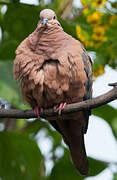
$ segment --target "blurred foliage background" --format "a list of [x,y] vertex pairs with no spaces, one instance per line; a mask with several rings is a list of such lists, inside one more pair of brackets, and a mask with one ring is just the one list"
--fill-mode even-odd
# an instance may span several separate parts
[[[21,0],[0,0],[0,98],[0,107],[11,108],[27,109],[29,106],[22,103],[21,95],[19,85],[14,82],[12,70],[13,66],[13,61],[15,57],[15,50],[19,43],[35,29],[39,18],[40,11],[45,8],[52,8],[57,14],[59,20],[65,31],[70,34],[75,38],[80,40],[82,42],[89,53],[93,53],[94,67],[94,80],[104,73],[105,66],[108,65],[113,69],[117,69],[117,1],[105,0],[79,0],[79,7],[76,7],[73,0],[41,0],[37,1],[37,5],[31,5],[19,2]],[[64,145],[60,136],[45,120],[39,121],[35,119],[26,120],[24,119],[17,120],[9,119],[0,119],[0,180],[61,180],[80,180],[85,178],[78,175],[71,162],[68,150]],[[117,141],[117,110],[113,107],[109,105],[106,105],[96,109],[91,113],[105,120],[110,126],[114,136]],[[111,162],[105,162],[97,160],[89,156],[90,170],[89,177],[94,176],[102,172],[105,168],[109,167]],[[113,179],[117,180],[117,174],[116,171],[113,175]],[[49,170],[49,162],[51,162],[53,168]],[[49,145],[49,150],[45,154],[45,149],[48,149]],[[41,144],[44,141],[45,142],[43,148]]]

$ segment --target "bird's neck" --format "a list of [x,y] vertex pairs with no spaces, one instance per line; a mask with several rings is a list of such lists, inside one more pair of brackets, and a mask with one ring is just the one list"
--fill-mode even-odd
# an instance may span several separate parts
[[54,50],[61,47],[66,37],[65,32],[61,29],[63,28],[57,27],[50,27],[52,28],[42,29],[36,29],[32,34],[30,39],[29,37],[30,44],[33,50],[34,49],[37,53],[41,53],[41,51],[47,51],[51,53],[53,50],[53,46],[54,48]]
[[53,46],[57,46],[57,44],[60,48],[60,45],[65,38],[65,34],[63,30],[61,29],[63,28],[57,27],[56,26],[54,27],[49,28],[45,29],[42,33],[39,33],[40,38],[40,42],[38,43],[42,43],[46,45],[51,46],[52,45]]

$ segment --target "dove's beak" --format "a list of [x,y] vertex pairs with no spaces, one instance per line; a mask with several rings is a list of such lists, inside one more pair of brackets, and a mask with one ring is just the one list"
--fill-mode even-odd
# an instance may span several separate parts
[[45,18],[42,20],[42,24],[45,25],[47,24],[48,20],[49,19]]

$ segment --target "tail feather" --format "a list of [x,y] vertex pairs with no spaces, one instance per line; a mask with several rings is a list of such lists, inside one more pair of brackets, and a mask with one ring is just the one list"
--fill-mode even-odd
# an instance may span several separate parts
[[84,133],[83,131],[84,127],[85,122],[86,124],[84,113],[82,112],[77,112],[79,113],[72,114],[66,117],[63,117],[56,119],[56,127],[54,123],[54,126],[62,135],[65,142],[68,146],[70,150],[71,156],[72,161],[77,170],[79,171],[81,175],[87,176],[89,171],[89,167],[88,160],[86,154],[84,142]]
[[77,142],[74,142],[74,141],[70,143],[69,147],[72,161],[77,170],[79,171],[81,175],[87,176],[89,172],[89,165],[88,160],[86,154],[84,143],[84,138],[83,136],[85,135],[82,135],[82,137],[78,139],[77,138]]

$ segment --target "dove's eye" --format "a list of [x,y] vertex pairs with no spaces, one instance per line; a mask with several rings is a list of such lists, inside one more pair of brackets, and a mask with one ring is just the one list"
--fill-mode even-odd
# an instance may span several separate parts
[[53,19],[56,19],[56,16],[54,16]]

